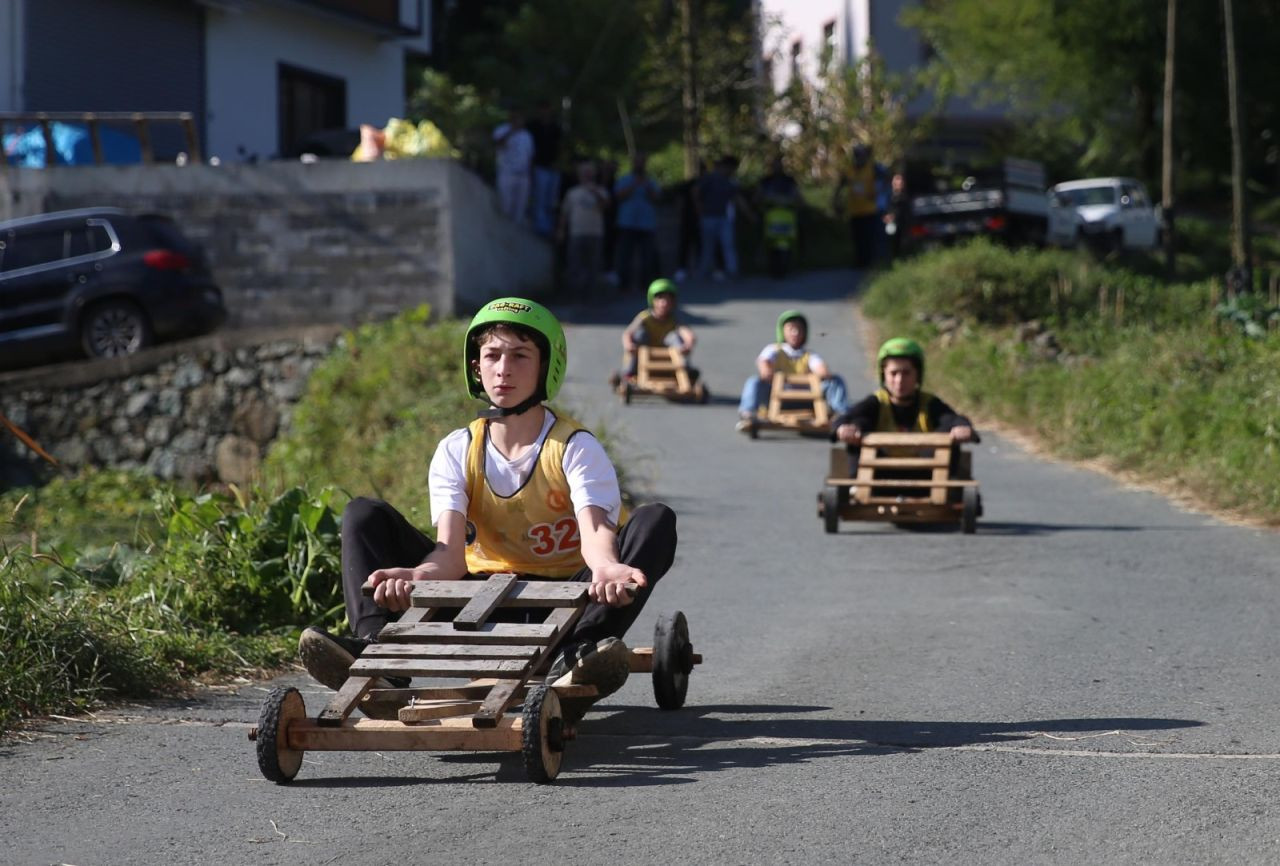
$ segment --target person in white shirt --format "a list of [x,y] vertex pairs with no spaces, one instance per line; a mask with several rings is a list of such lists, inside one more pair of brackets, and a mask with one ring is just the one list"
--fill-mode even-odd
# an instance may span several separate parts
[[586,160],[577,166],[578,183],[568,191],[561,206],[557,238],[565,244],[566,268],[566,281],[570,298],[576,302],[585,302],[589,300],[600,279],[603,261],[605,226],[605,216],[609,203],[609,194],[596,180],[595,165]]
[[741,432],[750,432],[756,419],[759,408],[767,404],[771,395],[773,377],[776,372],[793,373],[813,373],[821,378],[824,397],[833,415],[839,416],[847,410],[847,392],[845,383],[840,376],[832,373],[821,356],[807,348],[808,325],[806,317],[797,310],[786,310],[779,316],[776,326],[776,340],[763,348],[756,360],[757,374],[747,379],[742,392],[736,429]]
[[534,146],[533,138],[525,127],[523,115],[515,110],[509,112],[508,121],[495,128],[493,138],[496,150],[496,180],[501,210],[509,219],[524,223],[529,202]]

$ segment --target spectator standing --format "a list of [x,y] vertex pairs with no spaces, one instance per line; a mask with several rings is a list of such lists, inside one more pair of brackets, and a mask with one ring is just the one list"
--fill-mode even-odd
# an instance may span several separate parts
[[562,203],[557,234],[559,240],[566,244],[566,280],[571,300],[579,303],[588,302],[598,285],[602,267],[606,215],[609,205],[609,194],[596,181],[595,164],[586,160],[577,166],[577,184],[568,191]]
[[532,217],[535,230],[545,236],[551,236],[556,223],[554,210],[560,197],[559,157],[562,135],[561,128],[549,102],[544,101],[539,103],[535,117],[528,123],[528,131],[533,141],[532,198]]
[[733,175],[736,170],[736,159],[726,156],[717,161],[712,171],[701,178],[695,188],[695,203],[699,213],[702,239],[701,256],[701,270],[704,276],[712,274],[715,262],[716,251],[718,247],[724,259],[724,273],[714,269],[715,279],[723,279],[725,272],[731,278],[737,275],[738,265],[734,235],[733,204],[740,191]]
[[872,159],[871,147],[859,143],[853,149],[852,163],[842,175],[835,193],[835,206],[849,221],[854,248],[854,267],[867,268],[874,263],[883,229],[878,214],[878,198],[876,166]]
[[884,216],[886,231],[889,235],[890,257],[895,260],[902,256],[909,241],[908,235],[910,230],[911,216],[911,200],[907,192],[904,174],[894,173],[891,180],[888,209]]
[[519,111],[511,110],[507,121],[494,129],[493,139],[496,150],[496,179],[501,211],[510,219],[523,223],[529,202],[534,145],[533,138],[525,127],[523,115]]
[[[632,171],[618,179],[614,186],[617,209],[616,213],[617,235],[615,256],[618,284],[624,292],[647,283],[654,278],[657,270],[656,232],[657,218],[656,202],[660,193],[660,187],[647,173],[647,155],[637,151],[632,160]],[[634,277],[632,265],[638,254],[638,279]]]

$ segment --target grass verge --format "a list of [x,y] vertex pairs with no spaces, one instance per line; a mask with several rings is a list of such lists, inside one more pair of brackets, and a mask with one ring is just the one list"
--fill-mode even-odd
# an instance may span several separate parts
[[1275,312],[1262,304],[1223,303],[1212,281],[1170,284],[1067,251],[1010,251],[983,243],[921,255],[875,277],[862,306],[881,331],[910,335],[927,343],[930,383],[959,408],[1031,431],[1055,453],[1075,459],[1097,459],[1150,481],[1170,483],[1207,507],[1241,513],[1271,525],[1280,525],[1280,385],[1273,372],[1280,367],[1280,330],[1274,326]]

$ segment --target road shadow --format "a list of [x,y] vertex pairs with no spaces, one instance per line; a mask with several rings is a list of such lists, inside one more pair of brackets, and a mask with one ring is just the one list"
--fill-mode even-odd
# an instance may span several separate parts
[[[1087,740],[1113,733],[1133,739],[1156,732],[1203,726],[1204,722],[1187,719],[1124,717],[1035,719],[1015,722],[980,722],[945,720],[858,720],[804,717],[829,712],[831,707],[810,705],[727,705],[690,706],[676,712],[663,712],[649,706],[608,705],[579,723],[577,739],[568,744],[558,785],[579,788],[689,784],[718,771],[802,764],[835,757],[864,758],[968,746],[1001,745],[1037,740],[1049,747],[1053,742]],[[408,767],[400,761],[393,776],[298,778],[292,785],[317,788],[362,788],[482,782],[529,784],[519,753],[432,753],[442,763],[475,770],[451,776],[400,776]]]
[[[1150,531],[1165,532],[1181,532],[1207,529],[1207,527],[1187,526],[1145,526],[1118,524],[1061,524],[1018,522],[990,522],[979,519],[976,529],[976,535],[1012,537],[1036,537],[1071,532],[1111,532],[1126,533]],[[959,522],[945,523],[903,523],[896,525],[887,521],[851,521],[841,521],[838,534],[855,535],[859,534],[886,535],[897,533],[930,534],[960,533],[961,529]]]
[[[978,722],[935,720],[860,720],[797,718],[803,714],[825,712],[831,708],[819,706],[710,705],[665,714],[651,708],[625,706],[597,722],[588,717],[580,727],[580,736],[565,756],[568,776],[561,776],[560,783],[582,788],[691,783],[702,774],[723,770],[807,763],[830,757],[868,757],[921,752],[932,749],[1005,744],[1036,740],[1051,743],[1046,734],[1065,740],[1079,740],[1113,732],[1141,737],[1144,733],[1202,726],[1204,722],[1185,719],[1119,717],[1043,719],[1014,722]],[[785,715],[789,718],[740,718],[760,715]],[[591,775],[574,779],[574,769]]]

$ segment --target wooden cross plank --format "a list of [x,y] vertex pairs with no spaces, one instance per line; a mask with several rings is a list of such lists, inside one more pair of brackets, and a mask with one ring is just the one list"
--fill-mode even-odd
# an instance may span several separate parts
[[398,714],[399,721],[406,723],[422,722],[438,719],[449,718],[472,714],[480,708],[481,704],[480,700],[442,700],[439,701],[416,702],[401,708]]
[[485,659],[530,659],[536,656],[538,649],[536,645],[435,644],[374,644],[365,649],[362,658],[426,658]]
[[487,676],[503,678],[519,677],[529,669],[530,660],[478,659],[462,660],[442,659],[388,658],[367,658],[362,656],[352,665],[351,672],[353,676],[414,677],[451,677],[466,676],[470,677]]
[[869,460],[867,464],[873,468],[890,469],[932,469],[940,467],[945,468],[950,465],[950,457],[948,453],[941,456],[925,457],[899,457],[877,456]]
[[492,574],[485,582],[481,590],[477,592],[455,617],[452,622],[453,628],[460,631],[476,631],[488,618],[512,589],[517,580],[515,573]]
[[373,687],[376,678],[372,676],[353,676],[348,678],[341,688],[335,694],[317,717],[317,724],[323,726],[340,726]]
[[951,441],[949,433],[909,433],[873,432],[865,434],[862,438],[862,444],[873,448],[898,446],[907,447],[926,447],[950,446]]
[[[476,728],[491,728],[496,726],[509,706],[514,702],[519,689],[527,678],[527,674],[524,679],[506,681],[495,686],[473,718],[473,723]],[[582,613],[583,607],[574,608],[559,608],[553,611],[544,625],[550,626],[556,630],[557,635],[567,635]],[[545,646],[538,658],[530,667],[530,673],[541,670],[561,641],[552,641]]]
[[[462,632],[455,630],[450,622],[427,622],[412,624],[393,623],[386,626],[379,635],[379,640],[384,643],[501,644],[526,645],[544,645],[554,640],[558,628],[549,620],[541,624],[484,623],[475,632]],[[556,610],[571,610],[574,608],[559,608]]]
[[921,479],[908,479],[876,478],[868,482],[860,479],[846,478],[829,478],[824,481],[827,486],[870,487],[886,488],[890,487],[911,488],[929,488],[940,486],[945,488],[977,486],[977,480],[951,479],[940,481]]
[[[551,607],[572,606],[584,599],[588,590],[588,584],[572,581],[528,581],[518,580],[499,605],[505,607]],[[416,582],[412,589],[411,601],[414,606],[462,607],[484,587],[485,583],[472,580],[455,581],[426,581]]]

